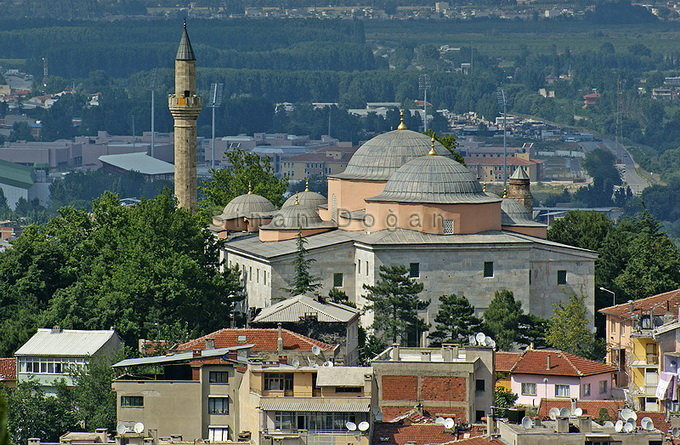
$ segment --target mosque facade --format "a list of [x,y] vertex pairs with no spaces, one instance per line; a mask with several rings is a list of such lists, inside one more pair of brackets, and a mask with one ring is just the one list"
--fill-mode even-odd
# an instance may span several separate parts
[[[298,233],[307,239],[308,258],[314,259],[310,272],[319,278],[321,295],[326,295],[334,287],[344,291],[360,309],[367,304],[365,286],[377,284],[381,265],[405,265],[412,278],[424,284],[423,298],[431,303],[421,314],[425,322],[433,324],[441,295],[454,293],[466,297],[480,314],[487,308],[496,291],[504,289],[511,290],[527,312],[542,317],[551,317],[556,305],[567,300],[570,295],[584,295],[592,319],[594,308],[594,266],[597,253],[546,240],[546,226],[532,220],[530,179],[522,168],[517,169],[509,180],[507,196],[503,198],[486,192],[475,176],[463,165],[446,156],[447,149],[423,134],[408,130],[402,121],[398,129],[379,135],[368,141],[355,153],[344,172],[328,178],[328,198],[307,190],[291,197],[278,211],[263,197],[251,193],[235,198],[213,222],[213,230],[226,240],[224,254],[227,263],[242,269],[250,308],[264,308],[289,296],[284,289],[290,286]],[[367,312],[361,321],[365,325],[371,324],[372,316]]]

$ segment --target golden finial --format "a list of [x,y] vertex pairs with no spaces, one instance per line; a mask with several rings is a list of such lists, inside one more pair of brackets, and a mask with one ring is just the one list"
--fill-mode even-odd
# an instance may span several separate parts
[[404,113],[403,108],[400,112],[400,123],[397,128],[399,130],[406,130],[407,128],[407,127],[404,121]]
[[295,201],[294,205],[299,205],[299,193],[296,193],[295,196]]
[[502,197],[501,195],[502,198],[507,198],[507,189],[504,189],[502,193]]
[[485,192],[486,194],[487,190],[487,185],[485,181],[482,185],[483,187],[483,192]]
[[428,155],[437,155],[437,153],[435,147],[435,139],[433,136],[431,139],[431,148],[429,152],[428,151]]
[[248,190],[247,194],[252,194],[252,185],[249,181],[248,186]]
[[309,192],[309,178],[307,177],[305,181],[305,190],[303,191],[308,192]]

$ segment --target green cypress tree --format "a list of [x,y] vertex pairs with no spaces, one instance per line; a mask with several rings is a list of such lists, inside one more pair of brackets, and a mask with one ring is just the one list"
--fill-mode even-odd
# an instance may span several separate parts
[[364,297],[371,302],[366,308],[374,311],[374,319],[372,327],[377,337],[384,342],[405,342],[413,344],[418,344],[418,334],[428,328],[418,315],[418,311],[426,309],[429,303],[421,300],[419,296],[424,287],[422,283],[409,278],[409,270],[402,265],[394,266],[380,266],[380,279],[375,286],[363,285],[368,292]]
[[482,326],[482,320],[475,315],[475,309],[465,297],[452,294],[450,295],[444,295],[439,298],[440,302],[439,310],[434,320],[436,330],[429,335],[432,346],[439,346],[443,343],[448,342],[458,342],[481,330]]
[[520,340],[521,328],[521,324],[524,319],[520,301],[516,301],[512,292],[504,289],[496,291],[493,299],[483,316],[485,331],[492,336],[496,343],[499,350],[507,350],[511,349],[514,343]]
[[285,290],[292,296],[311,293],[315,292],[321,285],[317,282],[318,278],[310,273],[310,267],[316,260],[312,258],[307,258],[308,251],[305,246],[307,242],[306,238],[301,233],[298,233],[296,242],[297,250],[296,256],[293,262],[294,266],[294,273],[293,281],[290,287]]

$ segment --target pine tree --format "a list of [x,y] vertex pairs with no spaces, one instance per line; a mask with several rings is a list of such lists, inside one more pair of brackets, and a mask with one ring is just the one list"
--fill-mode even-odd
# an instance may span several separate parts
[[489,306],[483,315],[485,331],[492,336],[496,343],[499,350],[507,350],[511,349],[514,343],[520,340],[521,328],[521,323],[524,317],[520,301],[516,301],[512,292],[508,290],[500,290],[495,292],[494,297]]
[[549,346],[580,356],[593,359],[601,359],[604,352],[600,344],[601,343],[593,334],[590,327],[590,321],[587,314],[587,309],[584,302],[585,296],[571,296],[566,304],[560,304],[556,307],[554,315],[549,321],[546,339]]
[[439,310],[434,320],[436,329],[429,336],[432,346],[438,346],[446,342],[457,342],[481,330],[482,320],[475,315],[475,309],[465,297],[453,294],[449,295],[444,295],[439,298],[440,302]]
[[310,272],[311,264],[315,262],[315,259],[307,258],[308,251],[305,247],[307,240],[301,233],[298,233],[296,242],[297,250],[296,256],[293,262],[294,266],[294,273],[295,273],[291,287],[286,289],[291,296],[295,296],[315,292],[321,285],[317,282],[319,277],[313,276]]
[[365,308],[373,310],[374,318],[372,327],[376,336],[384,342],[403,342],[418,343],[418,334],[428,328],[418,315],[418,311],[426,309],[429,303],[421,300],[419,296],[424,287],[422,283],[409,278],[409,270],[403,265],[395,266],[380,266],[380,279],[375,286],[363,285],[369,293],[364,297],[372,303]]

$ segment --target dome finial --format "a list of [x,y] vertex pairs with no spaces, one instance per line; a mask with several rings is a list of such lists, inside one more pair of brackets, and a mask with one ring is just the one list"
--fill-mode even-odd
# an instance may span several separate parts
[[435,140],[434,135],[431,139],[431,148],[429,152],[428,153],[429,156],[437,155],[437,152],[435,148]]
[[404,118],[404,113],[403,108],[400,112],[400,123],[397,128],[399,130],[404,130],[408,129],[405,123]]
[[507,198],[507,189],[504,189],[501,196],[503,198]]
[[309,192],[309,177],[307,177],[305,181],[305,190],[304,190],[305,192]]
[[252,185],[249,181],[248,185],[248,189],[247,194],[252,194]]
[[294,205],[298,205],[300,204],[299,199],[299,195],[297,192],[295,195],[295,201]]
[[485,192],[486,194],[487,190],[487,183],[485,182],[483,182],[482,187],[483,192]]

